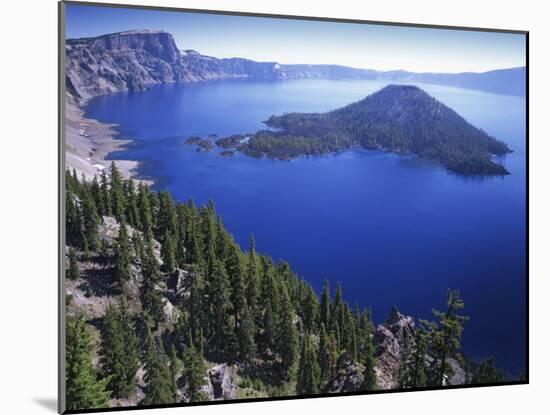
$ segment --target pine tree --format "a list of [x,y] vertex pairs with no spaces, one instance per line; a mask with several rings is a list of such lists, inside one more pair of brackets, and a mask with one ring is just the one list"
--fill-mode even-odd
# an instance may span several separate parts
[[497,368],[496,367],[494,358],[488,358],[481,361],[481,362],[474,371],[470,383],[473,384],[483,384],[500,383],[506,381],[506,377],[503,371]]
[[376,374],[374,370],[375,365],[374,352],[374,347],[371,340],[370,335],[365,344],[365,348],[362,356],[364,368],[363,377],[363,381],[361,387],[363,390],[370,391],[377,389],[377,383]]
[[320,377],[320,369],[315,350],[313,346],[309,335],[304,335],[297,378],[296,392],[300,395],[307,394],[315,394],[319,393]]
[[119,228],[119,233],[115,247],[115,257],[114,276],[120,287],[121,286],[130,279],[131,275],[130,258],[130,249],[127,231],[125,223],[121,221]]
[[122,297],[118,307],[111,305],[107,310],[104,320],[102,334],[102,340],[100,353],[104,376],[109,378],[108,387],[114,398],[122,398],[130,396],[135,389],[136,372],[139,366],[139,359],[138,344],[134,329],[133,322],[129,312],[126,300]]
[[250,244],[250,248],[248,260],[247,281],[247,302],[249,309],[253,316],[256,316],[258,313],[258,301],[260,292],[259,287],[259,276],[256,252],[255,251],[255,240],[252,234],[249,237]]
[[254,321],[246,303],[245,304],[242,310],[242,317],[237,330],[237,337],[239,345],[239,357],[246,363],[251,362],[254,358],[257,350],[255,340],[255,326]]
[[97,228],[99,224],[99,218],[94,201],[87,189],[82,192],[81,204],[82,212],[82,231],[85,237],[88,249],[95,251],[98,247],[98,233]]
[[171,378],[172,396],[173,402],[178,402],[178,376],[182,365],[180,361],[177,356],[176,349],[172,343],[170,350],[170,372]]
[[235,328],[236,330],[244,306],[246,302],[245,291],[245,284],[242,266],[241,263],[241,256],[239,247],[235,244],[232,244],[229,250],[226,267],[230,283],[231,292],[230,294],[230,298],[232,306],[232,313],[234,318]]
[[134,253],[137,259],[139,260],[140,264],[143,264],[145,259],[145,249],[143,240],[140,233],[136,230],[135,230],[132,236],[132,242]]
[[402,354],[398,370],[397,377],[397,381],[398,387],[402,389],[412,387],[412,376],[413,352],[412,348],[411,341],[408,337],[404,337],[404,342]]
[[119,223],[125,220],[125,210],[126,210],[124,193],[122,179],[120,172],[113,161],[110,168],[111,174],[110,193],[112,208],[112,213]]
[[101,175],[101,182],[100,189],[102,204],[104,208],[104,212],[103,214],[107,216],[111,216],[112,214],[111,200],[109,186],[106,173],[103,169]]
[[80,276],[80,270],[76,252],[73,248],[69,248],[69,266],[67,270],[66,271],[66,278],[70,280],[75,280],[79,278]]
[[161,253],[164,267],[165,271],[171,274],[175,272],[177,264],[176,259],[176,245],[174,239],[170,233],[166,231],[161,248]]
[[330,326],[330,294],[329,283],[327,279],[325,279],[323,285],[323,289],[321,298],[320,313],[320,323],[324,325],[327,330]]
[[100,220],[102,221],[102,217],[106,214],[106,209],[104,205],[100,186],[98,181],[97,176],[94,176],[90,188],[91,194],[95,203]]
[[138,198],[138,204],[140,221],[144,239],[148,242],[153,236],[152,230],[153,228],[153,224],[152,211],[150,203],[149,190],[147,186],[141,181],[139,185]]
[[164,319],[163,303],[161,293],[156,289],[156,284],[160,279],[160,275],[159,266],[153,250],[152,243],[150,240],[147,244],[145,255],[145,262],[142,266],[143,277],[143,281],[140,293],[141,302],[144,309],[150,318],[157,324]]
[[102,408],[108,406],[109,393],[106,389],[109,378],[98,380],[96,371],[93,366],[91,355],[93,344],[92,338],[87,328],[84,319],[81,317],[67,322],[66,343],[66,393],[67,409],[73,410]]
[[177,225],[176,213],[173,200],[169,192],[163,191],[158,193],[158,200],[159,206],[156,225],[155,235],[163,244],[165,235],[175,235],[177,231]]
[[278,353],[278,343],[277,339],[279,328],[281,324],[281,285],[276,283],[273,272],[267,272],[265,279],[265,283],[264,292],[267,294],[265,298],[267,302],[262,321],[264,330],[261,337],[261,343],[262,351],[267,354],[268,350],[274,353]]
[[236,356],[238,347],[235,335],[234,326],[230,320],[232,306],[230,302],[229,285],[228,277],[222,263],[218,260],[214,260],[212,272],[209,277],[208,292],[209,302],[211,306],[209,312],[210,314],[208,320],[210,322],[212,334],[212,344],[213,348],[216,352],[224,355],[228,359],[232,359]]
[[190,285],[189,286],[189,296],[185,304],[189,317],[189,326],[193,339],[198,339],[202,324],[207,319],[207,315],[203,314],[208,310],[209,303],[203,299],[204,287],[204,281],[196,266],[194,266],[189,272]]
[[433,310],[433,314],[439,320],[435,322],[421,321],[424,325],[428,327],[429,343],[429,348],[431,352],[435,357],[432,362],[429,372],[429,382],[431,386],[443,386],[446,376],[450,375],[452,370],[448,364],[447,359],[456,355],[460,348],[460,342],[464,324],[469,318],[458,314],[458,312],[465,307],[458,290],[448,290],[446,303],[447,307],[445,312]]
[[189,335],[188,343],[185,348],[183,353],[184,369],[184,375],[187,387],[187,394],[189,402],[193,402],[205,400],[205,398],[200,390],[203,384],[206,371],[206,365],[201,351],[196,349],[193,343],[192,336]]
[[146,373],[144,379],[146,386],[146,395],[142,402],[145,405],[153,405],[171,403],[173,402],[173,391],[171,381],[170,373],[164,358],[157,352],[151,332],[148,326],[146,326],[145,335],[145,344],[146,348],[145,359],[145,369]]
[[298,333],[294,322],[295,320],[295,316],[294,309],[291,303],[287,289],[283,286],[281,302],[280,326],[278,332],[278,350],[281,356],[282,377],[286,380],[292,379],[294,375],[295,365],[298,358]]
[[314,291],[309,286],[304,284],[305,285],[304,290],[305,290],[304,299],[302,303],[302,319],[304,326],[305,332],[312,333],[317,330],[318,325],[319,313],[319,305],[317,297]]
[[126,217],[129,225],[136,229],[140,229],[141,227],[136,191],[134,182],[131,177],[127,183],[127,195]]
[[[330,327],[337,331],[338,335],[338,341],[339,349],[341,349],[343,344],[346,344],[342,340],[342,329],[344,329],[344,315],[345,307],[343,302],[342,287],[340,283],[338,282],[330,309]],[[338,330],[335,329],[338,328]]]
[[72,246],[82,247],[82,243],[80,239],[81,235],[81,214],[77,205],[75,202],[74,194],[73,194],[68,191],[66,197],[66,241],[67,245]]
[[350,337],[349,348],[348,346],[350,360],[353,364],[357,363],[358,359],[358,352],[357,339],[355,326],[352,326],[352,333]]
[[420,327],[415,330],[415,344],[412,362],[412,367],[410,371],[410,378],[411,380],[410,387],[422,387],[426,386],[426,336],[424,332]]
[[324,323],[321,323],[319,338],[319,352],[318,356],[320,371],[320,383],[325,384],[329,379],[331,371],[330,359],[331,353],[329,346],[329,338],[327,333],[325,327]]
[[135,389],[136,374],[140,364],[138,339],[135,332],[135,328],[132,316],[131,316],[126,298],[123,296],[119,302],[118,311],[120,323],[120,330],[123,344],[124,358],[123,373],[127,388],[124,392],[130,396]]

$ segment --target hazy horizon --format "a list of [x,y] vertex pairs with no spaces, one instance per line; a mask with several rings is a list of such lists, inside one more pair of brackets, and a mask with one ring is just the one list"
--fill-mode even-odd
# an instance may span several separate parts
[[[363,69],[373,69],[383,71],[401,70],[420,73],[449,73],[478,72],[525,67],[525,35],[521,34],[365,24],[226,15],[108,7],[70,4],[67,8],[66,27],[66,38],[92,37],[131,30],[161,30],[172,34],[179,50],[193,49],[202,54],[218,58],[244,58],[257,61],[285,64],[316,64],[339,65]],[[219,36],[222,27],[224,36]]]

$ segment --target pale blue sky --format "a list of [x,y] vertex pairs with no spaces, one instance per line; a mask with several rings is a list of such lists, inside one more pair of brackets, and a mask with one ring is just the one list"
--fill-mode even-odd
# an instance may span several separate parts
[[366,24],[356,24],[207,14],[166,11],[74,5],[67,5],[66,38],[94,36],[133,29],[148,29],[163,30],[173,34],[179,49],[194,49],[201,53],[217,57],[241,57],[261,61],[275,61],[281,63],[338,64],[355,67],[385,70],[401,69],[418,72],[455,72],[472,71],[477,72],[521,66],[525,66],[525,35],[517,34],[417,28]]

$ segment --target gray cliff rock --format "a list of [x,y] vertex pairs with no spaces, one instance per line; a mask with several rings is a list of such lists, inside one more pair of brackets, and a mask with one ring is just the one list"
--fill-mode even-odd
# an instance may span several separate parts
[[364,368],[362,365],[349,363],[345,368],[340,369],[334,378],[330,382],[328,386],[328,393],[332,393],[353,392],[361,390],[361,386],[363,379],[363,374]]
[[207,383],[203,386],[202,390],[209,398],[209,400],[221,400],[236,399],[237,396],[236,391],[237,387],[234,381],[234,368],[225,363],[215,366],[207,371]]
[[397,387],[396,379],[406,339],[413,339],[415,324],[412,317],[403,315],[394,307],[388,320],[378,326],[374,334],[374,341],[376,348],[375,352],[376,362],[375,371],[377,375],[379,387],[381,389],[389,389]]

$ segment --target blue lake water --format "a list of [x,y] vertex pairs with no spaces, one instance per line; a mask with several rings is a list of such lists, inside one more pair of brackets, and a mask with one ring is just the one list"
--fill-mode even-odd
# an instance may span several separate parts
[[324,278],[328,278],[333,288],[341,280],[347,302],[372,306],[375,322],[384,321],[394,303],[404,313],[423,318],[430,317],[432,307],[443,308],[447,287],[460,289],[466,305],[465,314],[470,316],[463,337],[463,352],[476,360],[493,354],[498,364],[515,376],[525,369],[525,271],[526,267],[525,232],[526,197],[525,132],[525,98],[440,86],[418,85],[465,117],[468,121],[507,143],[514,152],[503,159],[511,175],[505,177],[469,178],[451,173],[431,162],[376,151],[354,150],[322,157],[306,157],[291,161],[258,160],[238,154],[231,158],[220,157],[218,148],[209,153],[199,153],[182,142],[189,135],[251,133],[266,126],[261,122],[273,114],[296,111],[326,111],[360,99],[384,86],[386,82],[368,81],[297,80],[273,82],[228,81],[152,86],[148,92],[114,94],[93,99],[85,108],[87,116],[107,122],[119,123],[120,137],[136,140],[127,150],[112,154],[111,158],[143,160],[140,175],[156,179],[155,189],[169,189],[176,198],[183,201],[192,196],[197,204],[212,198],[227,227],[244,249],[250,233],[254,233],[258,249],[277,259],[284,259],[319,291]]

